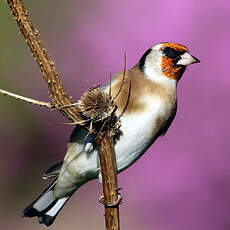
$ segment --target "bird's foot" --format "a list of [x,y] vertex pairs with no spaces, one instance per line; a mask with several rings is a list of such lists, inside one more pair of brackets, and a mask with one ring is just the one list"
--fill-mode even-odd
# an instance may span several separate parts
[[[106,203],[104,200],[104,196],[103,195],[99,197],[99,202],[103,204],[105,207],[110,208],[115,208],[119,207],[120,204],[121,206],[123,198],[121,194],[119,193],[118,192],[118,197],[116,201],[110,203]],[[118,190],[120,190],[119,188]]]

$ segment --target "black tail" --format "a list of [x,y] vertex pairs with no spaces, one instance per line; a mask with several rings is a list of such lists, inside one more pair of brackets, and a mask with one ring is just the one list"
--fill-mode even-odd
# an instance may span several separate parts
[[51,186],[46,189],[37,199],[26,208],[23,211],[23,216],[26,217],[33,217],[37,216],[40,224],[45,224],[43,225],[49,226],[51,225],[62,208],[71,196],[58,199],[56,199],[54,195],[54,187],[56,183],[56,181],[54,181],[51,185]]

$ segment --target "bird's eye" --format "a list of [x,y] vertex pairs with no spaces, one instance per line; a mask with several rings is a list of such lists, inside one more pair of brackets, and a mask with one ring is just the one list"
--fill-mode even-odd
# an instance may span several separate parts
[[166,57],[170,58],[174,58],[173,59],[179,56],[180,54],[180,52],[179,52],[174,49],[170,47],[166,47],[163,49],[163,53]]

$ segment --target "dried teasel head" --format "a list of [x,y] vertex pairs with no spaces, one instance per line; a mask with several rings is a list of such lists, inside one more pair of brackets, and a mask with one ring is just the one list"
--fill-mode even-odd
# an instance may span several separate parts
[[104,131],[108,132],[110,136],[114,136],[118,131],[120,127],[120,124],[119,119],[116,115],[117,106],[116,105],[110,94],[107,93],[100,89],[100,87],[93,87],[95,88],[91,88],[83,94],[77,103],[77,107],[78,107],[83,117],[85,122],[89,124],[90,131],[88,132],[93,132],[98,134],[102,131]]
[[81,112],[83,116],[90,120],[94,122],[102,121],[110,117],[116,111],[117,107],[112,99],[110,95],[101,90],[99,87],[94,87],[96,88],[91,88],[83,94],[79,100],[78,101],[77,105]]

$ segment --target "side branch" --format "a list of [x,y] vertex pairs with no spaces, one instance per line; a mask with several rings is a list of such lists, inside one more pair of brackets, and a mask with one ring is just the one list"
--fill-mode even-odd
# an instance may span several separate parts
[[[7,0],[13,15],[18,24],[20,29],[38,64],[42,72],[47,83],[51,99],[51,103],[53,106],[58,108],[73,103],[71,99],[68,95],[63,86],[60,80],[53,61],[52,61],[42,43],[39,37],[38,31],[34,27],[29,17],[27,9],[24,6],[22,0]],[[81,117],[77,108],[75,107],[69,107],[65,109],[59,111],[67,118],[73,121],[80,121]]]
[[14,98],[20,100],[27,102],[31,104],[42,106],[46,106],[46,107],[50,108],[54,107],[48,102],[45,102],[33,99],[27,97],[21,96],[5,90],[1,89],[0,90],[0,94],[6,95]]

